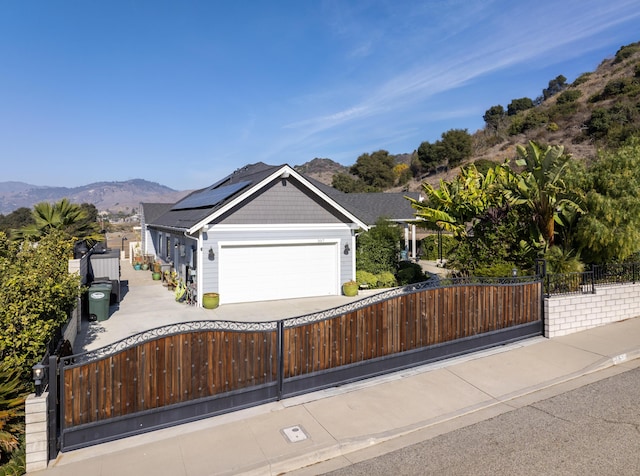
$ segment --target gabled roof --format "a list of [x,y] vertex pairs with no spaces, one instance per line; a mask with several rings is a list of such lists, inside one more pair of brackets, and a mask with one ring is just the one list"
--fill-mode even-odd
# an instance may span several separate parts
[[408,222],[415,220],[415,213],[405,196],[420,200],[420,193],[343,193],[323,183],[300,174],[287,165],[273,166],[258,162],[243,167],[210,186],[193,192],[174,204],[144,203],[143,207],[146,223],[158,227],[183,230],[193,232],[219,213],[238,201],[255,192],[260,185],[277,177],[284,171],[294,175],[321,196],[325,200],[365,228],[375,224],[381,217],[394,221]]
[[[271,166],[260,162],[255,164],[248,165],[237,170],[210,186],[193,192],[177,202],[169,206],[164,213],[146,222],[155,226],[169,228],[190,229],[195,224],[205,219],[239,193],[243,189],[261,181],[282,166]],[[221,193],[213,203],[207,200],[199,203],[198,199],[214,194],[218,191],[223,190],[227,187],[246,182],[242,187],[229,194]]]
[[258,162],[241,168],[219,181],[208,187],[193,192],[174,204],[162,214],[152,220],[147,218],[146,223],[155,227],[183,230],[192,233],[254,193],[267,184],[279,178],[283,173],[294,176],[327,203],[361,227],[368,228],[366,224],[356,214],[322,190],[318,189],[316,185],[287,165],[273,166]]

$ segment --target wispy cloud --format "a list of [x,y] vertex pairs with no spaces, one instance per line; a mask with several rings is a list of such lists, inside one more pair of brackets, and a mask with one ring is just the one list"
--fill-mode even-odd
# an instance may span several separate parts
[[[559,2],[553,5],[554,11],[548,11],[549,4],[541,5],[517,2],[513,6],[503,2],[494,2],[490,7],[510,10],[501,12],[500,18],[506,19],[499,25],[489,25],[472,33],[466,32],[472,25],[477,27],[479,18],[487,18],[497,13],[488,8],[487,2],[453,2],[450,7],[467,7],[472,14],[465,17],[458,17],[448,39],[413,51],[417,58],[426,58],[414,67],[387,78],[368,90],[360,92],[361,99],[348,107],[331,113],[305,119],[287,124],[284,128],[297,130],[296,142],[325,131],[404,107],[459,87],[485,75],[544,57],[551,62],[556,54],[564,57],[580,55],[594,48],[591,38],[618,25],[640,17],[636,2],[628,1],[604,3],[600,1]],[[450,17],[445,11],[440,11],[442,17],[431,22],[445,24]],[[422,31],[425,37],[433,38],[429,31]],[[533,19],[540,17],[540,21],[529,21]],[[437,58],[433,63],[428,58]],[[423,11],[424,15],[434,12]],[[414,32],[412,42],[416,41]]]

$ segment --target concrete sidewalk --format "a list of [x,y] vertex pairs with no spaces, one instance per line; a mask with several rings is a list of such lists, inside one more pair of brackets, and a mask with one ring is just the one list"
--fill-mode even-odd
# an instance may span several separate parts
[[62,454],[44,471],[30,474],[77,476],[120,475],[217,475],[238,474],[273,475],[287,473],[299,475],[318,474],[454,430],[611,375],[640,366],[640,331],[640,317],[550,340],[541,337],[361,382],[311,394]]

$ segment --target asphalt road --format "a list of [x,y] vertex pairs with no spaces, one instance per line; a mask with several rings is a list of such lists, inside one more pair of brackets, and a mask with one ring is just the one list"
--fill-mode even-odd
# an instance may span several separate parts
[[333,476],[383,475],[640,475],[640,367],[532,404],[452,432],[326,474]]

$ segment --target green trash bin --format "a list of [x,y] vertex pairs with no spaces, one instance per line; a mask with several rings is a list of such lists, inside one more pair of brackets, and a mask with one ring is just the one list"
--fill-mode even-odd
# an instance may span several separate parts
[[88,293],[89,303],[89,319],[93,321],[103,321],[109,319],[109,309],[112,284],[110,283],[97,283],[90,286]]

